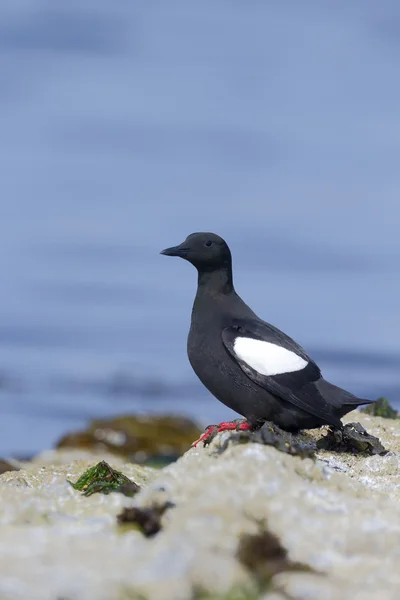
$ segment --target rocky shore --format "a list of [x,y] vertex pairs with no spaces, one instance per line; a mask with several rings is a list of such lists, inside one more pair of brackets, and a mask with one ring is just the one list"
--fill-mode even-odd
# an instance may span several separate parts
[[[370,434],[378,437],[389,453],[370,455],[318,450],[314,454],[293,455],[269,445],[254,443],[230,432],[218,434],[209,446],[190,449],[178,460],[160,470],[135,464],[104,449],[90,450],[65,448],[46,452],[20,465],[20,470],[6,471],[0,478],[0,600],[184,600],[208,598],[218,599],[323,600],[397,600],[400,587],[400,421],[354,412],[346,420],[360,422]],[[104,461],[136,483],[141,489],[133,497],[118,492],[85,494],[70,485],[100,461]],[[302,441],[310,448],[323,431],[309,433]],[[147,527],[150,519],[157,520],[158,527]],[[136,515],[130,523],[129,514]]]

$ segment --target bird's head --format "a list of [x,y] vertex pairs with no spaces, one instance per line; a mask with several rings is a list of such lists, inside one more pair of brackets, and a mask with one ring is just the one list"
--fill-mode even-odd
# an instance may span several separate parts
[[231,254],[228,246],[222,238],[213,233],[202,232],[200,233],[193,233],[188,236],[184,242],[177,246],[167,248],[160,253],[169,256],[178,256],[185,259],[196,267],[200,271],[212,271],[231,266]]

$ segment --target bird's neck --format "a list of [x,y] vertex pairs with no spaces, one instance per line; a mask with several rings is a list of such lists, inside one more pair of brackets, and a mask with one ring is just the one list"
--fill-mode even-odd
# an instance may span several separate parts
[[198,294],[221,294],[228,295],[234,291],[233,283],[232,270],[228,265],[216,270],[209,271],[205,270],[198,273]]

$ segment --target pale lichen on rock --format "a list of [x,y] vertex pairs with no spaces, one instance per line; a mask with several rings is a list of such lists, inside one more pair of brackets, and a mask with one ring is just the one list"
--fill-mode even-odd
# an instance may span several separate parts
[[[0,476],[0,598],[8,600],[54,600],[59,597],[74,600],[119,600],[131,598],[154,600],[187,600],[199,598],[238,598],[343,600],[348,598],[396,600],[400,586],[400,573],[397,567],[400,557],[400,422],[354,412],[347,421],[360,421],[367,431],[380,439],[389,452],[385,455],[366,456],[320,450],[315,459],[288,454],[261,443],[236,443],[229,432],[219,434],[207,448],[193,448],[176,462],[161,470],[148,469],[105,454],[103,458],[115,469],[142,487],[133,499],[118,493],[83,496],[68,484],[100,461],[99,454],[85,453],[85,460],[76,460],[76,452],[62,451],[43,454],[17,471],[10,471]],[[160,514],[155,533],[149,539],[138,529],[117,525],[117,516],[125,509],[136,508],[136,515],[152,515],[151,508],[167,506]],[[305,434],[308,442],[321,438],[321,430]]]

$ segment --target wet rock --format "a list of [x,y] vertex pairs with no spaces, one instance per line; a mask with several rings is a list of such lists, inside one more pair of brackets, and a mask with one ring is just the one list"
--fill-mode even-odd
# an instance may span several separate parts
[[326,436],[317,441],[317,448],[327,450],[338,452],[350,452],[356,454],[360,454],[373,455],[377,454],[382,455],[387,454],[388,450],[384,447],[378,438],[369,434],[363,426],[359,423],[348,423],[340,430],[331,428]]
[[87,430],[68,434],[57,443],[57,448],[77,448],[96,451],[96,452],[109,451],[126,457],[136,462],[144,464],[162,465],[175,460],[190,448],[193,441],[199,437],[201,430],[193,421],[185,418],[169,416],[123,416],[114,418],[91,421]]
[[85,471],[75,483],[68,481],[74,489],[82,492],[84,496],[89,496],[95,493],[99,493],[108,494],[112,492],[120,492],[127,496],[133,496],[140,490],[140,486],[120,472],[114,469],[104,461],[101,462]]
[[398,411],[393,408],[390,404],[387,398],[381,397],[373,404],[367,406],[361,409],[361,412],[371,415],[390,419],[394,419],[398,418]]
[[220,448],[223,452],[230,444],[251,443],[257,443],[272,446],[281,452],[305,458],[314,458],[316,446],[313,439],[304,434],[292,434],[281,429],[271,422],[266,422],[258,431],[235,431],[226,439],[225,444]]
[[4,473],[8,471],[12,471],[19,470],[19,467],[15,464],[13,464],[5,460],[1,459],[0,460],[0,474]]
[[117,518],[118,524],[123,524],[136,525],[141,532],[147,537],[151,537],[160,531],[162,527],[161,519],[164,513],[169,509],[175,506],[172,502],[166,502],[162,504],[156,504],[151,507],[131,507],[125,508]]

